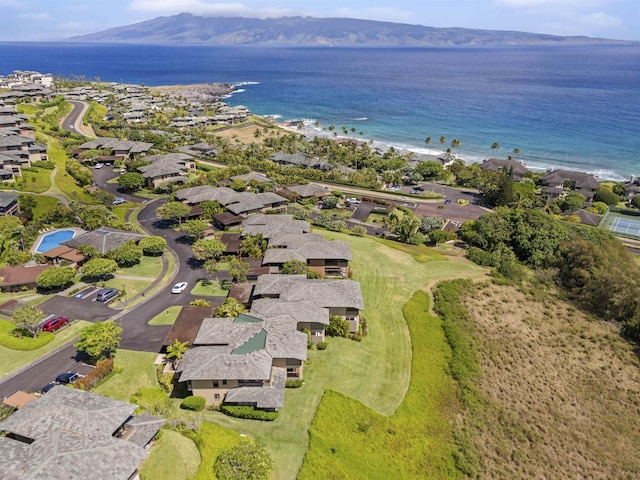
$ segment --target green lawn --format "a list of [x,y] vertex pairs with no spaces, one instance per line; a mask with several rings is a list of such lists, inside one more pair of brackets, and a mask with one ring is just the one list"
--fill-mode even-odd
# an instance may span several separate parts
[[65,169],[66,162],[68,159],[66,152],[58,143],[59,142],[55,140],[49,143],[49,148],[48,153],[49,159],[55,163],[57,167],[55,178],[56,187],[67,197],[83,203],[93,204],[98,201],[81,187],[77,185],[75,179],[68,174]]
[[148,322],[149,325],[173,325],[182,308],[181,306],[172,306],[167,309],[150,320]]
[[143,462],[139,469],[140,475],[142,480],[155,480],[159,479],[176,480],[187,480],[192,478],[196,473],[200,464],[200,453],[194,441],[179,433],[172,430],[164,429],[162,432],[162,438],[152,446],[149,457]]
[[51,186],[51,182],[50,178],[51,170],[38,168],[37,171],[23,171],[22,175],[25,182],[23,187],[19,189],[35,193],[42,193],[47,191]]
[[55,350],[78,335],[80,331],[90,323],[80,320],[72,322],[70,326],[61,330],[55,334],[55,339],[40,349],[29,351],[21,351],[11,350],[5,347],[0,346],[0,378],[51,351]]
[[7,320],[0,320],[0,346],[8,348],[12,350],[30,351],[40,349],[55,339],[55,334],[50,332],[40,332],[38,336],[35,338],[27,334],[20,337],[13,334],[16,329],[15,324]]
[[[222,451],[235,446],[242,439],[239,433],[205,422],[203,422],[196,433],[188,432],[198,447],[201,458],[201,462],[197,474],[192,480],[214,480],[217,478],[213,472],[213,466],[218,456]],[[171,478],[166,475],[158,478]]]
[[155,361],[158,353],[148,352],[140,352],[120,349],[116,352],[115,361],[115,365],[122,368],[122,372],[115,375],[95,389],[95,393],[124,401],[129,402],[132,395],[139,389],[155,387],[159,387],[156,376],[155,369]]
[[143,277],[154,279],[158,277],[162,270],[162,256],[155,257],[147,256],[142,256],[140,263],[128,268],[119,268],[114,274],[117,275]]
[[33,211],[34,218],[40,217],[54,206],[59,203],[59,199],[52,197],[44,195],[28,195],[33,198],[34,198],[36,202],[36,206]]
[[208,286],[204,284],[207,283],[203,281],[199,281],[190,292],[192,295],[199,296],[227,296],[229,292],[220,288],[219,282],[214,281],[210,281]]
[[[152,278],[149,281],[139,280],[112,278],[104,282],[104,288],[116,288],[120,290],[124,287],[128,298],[131,298],[145,289],[152,283]],[[111,302],[111,307],[119,307],[122,302],[123,306],[126,300],[124,298],[121,300],[115,300]]]
[[402,313],[403,307],[416,289],[426,289],[441,279],[485,276],[485,270],[461,258],[443,256],[427,247],[418,247],[414,253],[421,259],[420,263],[410,254],[376,241],[369,237],[359,237],[317,229],[325,238],[345,240],[352,246],[354,280],[360,281],[365,307],[364,315],[368,322],[369,334],[361,343],[330,337],[328,350],[309,352],[310,365],[305,367],[305,385],[300,389],[290,389],[286,391],[285,404],[276,422],[256,422],[227,417],[217,412],[204,412],[205,418],[218,424],[250,435],[270,450],[274,458],[275,468],[273,478],[295,479],[309,444],[308,431],[322,397],[329,388],[362,403],[377,414],[392,415],[401,403],[408,388],[411,375],[411,345],[407,324]]
[[418,291],[405,306],[404,313],[412,338],[412,352],[411,381],[406,396],[393,416],[384,416],[354,400],[331,390],[326,392],[319,406],[310,431],[310,445],[298,479],[370,479],[409,478],[420,479],[463,478],[454,465],[456,449],[449,420],[453,418],[456,409],[455,384],[447,372],[448,360],[451,354],[440,319],[430,314],[430,299],[427,293]]

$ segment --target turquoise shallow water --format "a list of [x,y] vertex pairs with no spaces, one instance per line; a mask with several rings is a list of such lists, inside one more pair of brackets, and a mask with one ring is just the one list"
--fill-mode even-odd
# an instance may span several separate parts
[[[110,81],[156,85],[215,82],[248,83],[227,101],[232,104],[245,104],[256,114],[276,115],[283,119],[308,119],[307,124],[353,128],[377,142],[431,153],[447,147],[453,138],[461,139],[460,155],[470,162],[489,156],[505,156],[519,148],[519,158],[534,168],[562,167],[589,171],[603,178],[621,179],[640,174],[640,47],[566,47],[460,48],[354,48],[161,46],[51,44],[0,43],[0,74],[17,69],[32,69],[55,74],[78,75]],[[496,141],[502,146],[497,153],[488,147]],[[423,141],[428,135],[434,142],[428,149]],[[447,136],[447,144],[439,145],[440,136]]]

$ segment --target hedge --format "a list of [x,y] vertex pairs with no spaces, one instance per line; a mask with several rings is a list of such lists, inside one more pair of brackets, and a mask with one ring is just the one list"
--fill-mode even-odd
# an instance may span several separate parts
[[201,396],[188,396],[181,402],[180,408],[188,410],[196,411],[200,411],[204,409],[206,403],[206,399]]
[[278,416],[278,412],[272,412],[256,409],[250,406],[222,405],[219,410],[229,416],[240,418],[267,421],[275,421]]
[[91,372],[84,377],[78,380],[73,387],[83,390],[90,390],[106,379],[113,371],[114,367],[114,360],[111,358],[107,358],[98,362]]
[[292,380],[286,380],[285,384],[285,388],[300,388],[303,384],[303,380],[299,379],[296,379]]

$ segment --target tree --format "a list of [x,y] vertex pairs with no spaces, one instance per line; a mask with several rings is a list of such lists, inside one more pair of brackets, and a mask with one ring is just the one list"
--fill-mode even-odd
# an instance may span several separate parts
[[349,230],[355,235],[361,237],[365,236],[367,233],[367,228],[361,225],[354,225],[349,228]]
[[213,470],[216,476],[219,480],[268,480],[273,466],[273,462],[270,454],[267,449],[250,440],[242,439],[235,447],[222,451],[216,460]]
[[238,178],[234,180],[230,183],[230,188],[237,192],[242,192],[246,191],[247,186],[247,182],[242,179]]
[[101,253],[97,249],[97,248],[92,245],[79,245],[77,248],[78,252],[82,254],[86,258],[90,259],[98,257],[101,257]]
[[498,142],[494,142],[491,146],[490,148],[493,150],[497,150],[495,151],[498,152],[500,148],[500,144]]
[[306,274],[308,270],[308,267],[306,263],[300,260],[291,260],[284,263],[282,269],[282,274]]
[[432,142],[432,138],[430,137],[426,137],[425,142],[425,144],[428,148],[428,152],[430,155],[430,151],[429,147]]
[[191,212],[191,207],[181,202],[176,201],[172,201],[164,204],[156,209],[156,214],[160,219],[170,221],[177,221],[181,224],[183,218],[187,216]]
[[414,236],[420,226],[421,222],[413,215],[405,212],[401,217],[395,214],[391,214],[391,228],[392,232],[399,236],[398,240],[402,243],[412,243],[412,240],[415,240]]
[[210,226],[207,222],[202,220],[195,219],[193,220],[188,220],[181,224],[178,230],[184,232],[191,241],[195,241],[200,239],[203,237],[204,233]]
[[119,186],[129,191],[135,191],[141,189],[145,184],[145,179],[143,175],[137,172],[130,172],[121,175],[117,177],[117,181]]
[[440,243],[448,241],[456,238],[456,235],[452,233],[451,234],[439,229],[435,229],[429,233],[429,239],[434,245],[438,245]]
[[138,244],[142,250],[144,255],[151,256],[158,256],[163,254],[167,246],[167,241],[163,237],[157,236],[151,236],[141,239]]
[[618,204],[620,198],[612,190],[608,185],[602,185],[597,188],[593,198],[594,201],[601,202],[605,203],[610,206],[614,206]]
[[219,202],[212,200],[205,200],[198,205],[202,208],[203,212],[202,217],[210,220],[214,215],[224,212],[224,208]]
[[94,258],[85,263],[82,267],[82,273],[84,277],[91,278],[102,279],[107,276],[111,275],[117,270],[118,266],[115,260],[107,258]]
[[21,307],[15,309],[11,316],[11,320],[15,324],[17,328],[22,329],[30,333],[36,339],[38,332],[38,327],[44,316],[44,312],[32,304],[27,306]]
[[334,337],[348,337],[350,333],[350,326],[349,321],[341,316],[337,315],[330,315],[330,324],[326,327],[325,331],[326,335]]
[[79,341],[73,344],[78,350],[87,354],[95,362],[107,358],[111,358],[120,344],[122,329],[115,321],[105,321],[92,324],[84,328],[80,333]]
[[184,353],[188,350],[188,346],[189,342],[181,342],[176,338],[172,344],[167,346],[166,351],[167,351],[166,358],[169,359],[173,359],[173,363],[174,371],[177,366],[184,355]]
[[249,264],[241,260],[237,257],[232,257],[228,263],[228,270],[234,282],[245,282],[247,279],[247,274],[249,270]]
[[245,306],[232,297],[228,297],[214,312],[214,317],[221,318],[234,318],[241,314],[246,312],[247,310]]
[[338,197],[331,195],[323,197],[322,202],[324,208],[329,209],[333,209],[337,206],[339,201]]
[[556,201],[561,211],[576,211],[582,209],[586,201],[586,197],[582,194],[578,192],[567,192],[563,197],[559,197]]
[[192,248],[193,257],[198,260],[205,261],[218,258],[226,249],[226,245],[217,239],[202,239],[195,242]]
[[435,216],[426,216],[421,219],[420,229],[421,233],[428,234],[435,230],[441,229],[445,223],[445,219],[441,217]]
[[436,179],[442,174],[444,169],[442,164],[437,161],[432,161],[431,160],[427,161],[419,162],[415,168],[415,172],[421,175],[425,179]]
[[136,244],[133,240],[129,240],[119,247],[107,253],[108,257],[114,259],[118,265],[123,267],[132,266],[140,262],[143,255],[143,251],[141,247]]
[[439,140],[439,142],[442,146],[443,145],[447,143],[447,140],[446,136],[441,136]]
[[457,139],[453,139],[455,140],[452,140],[451,145],[452,148],[458,148],[458,154],[461,144],[461,140]]
[[640,210],[640,195],[636,194],[631,200],[631,205],[635,208],[639,208]]
[[267,240],[263,237],[262,232],[254,235],[248,235],[244,237],[241,243],[239,250],[240,255],[251,258],[261,258],[264,254],[267,248],[268,244]]
[[76,274],[74,267],[69,266],[57,267],[53,266],[48,268],[38,275],[36,282],[37,287],[45,290],[64,287],[72,282]]
[[11,215],[4,215],[0,217],[0,237],[7,239],[17,237],[24,230],[24,226],[22,222],[18,217]]

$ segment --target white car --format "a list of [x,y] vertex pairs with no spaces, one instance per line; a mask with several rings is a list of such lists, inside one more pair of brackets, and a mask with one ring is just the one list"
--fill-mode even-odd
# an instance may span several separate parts
[[178,294],[183,292],[187,287],[187,282],[181,282],[174,285],[171,292],[174,294]]
[[95,166],[96,169],[100,169],[105,165],[102,163],[97,163]]

